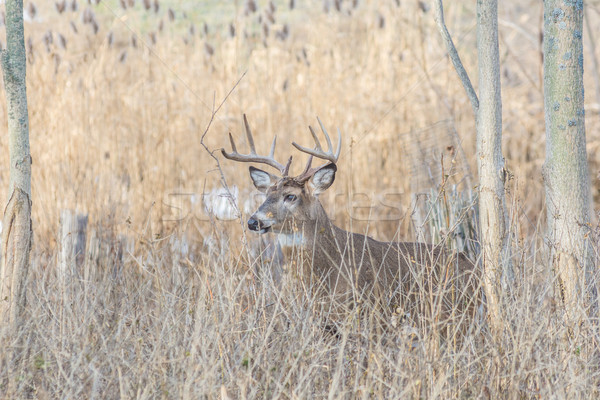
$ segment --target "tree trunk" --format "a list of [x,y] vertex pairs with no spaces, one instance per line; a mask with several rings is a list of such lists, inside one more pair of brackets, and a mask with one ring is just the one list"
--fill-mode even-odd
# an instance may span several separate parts
[[[545,0],[544,6],[544,93],[546,136],[546,155],[544,169],[549,242],[552,252],[553,268],[558,277],[559,295],[564,305],[570,329],[582,317],[584,308],[595,304],[595,285],[585,280],[593,275],[593,254],[590,247],[590,198],[589,175],[586,150],[583,78],[583,1],[566,2],[555,0]],[[592,296],[592,304],[586,302],[586,296]]]
[[7,100],[8,126],[10,162],[9,200],[4,212],[2,227],[2,258],[0,268],[0,318],[12,324],[18,321],[25,304],[25,291],[32,237],[31,212],[31,159],[29,145],[29,127],[26,91],[26,61],[24,41],[23,14],[23,0],[5,0],[7,48],[0,53],[0,60],[2,67]]
[[477,44],[479,60],[479,106],[476,117],[477,141],[477,159],[479,175],[479,209],[484,271],[483,281],[489,310],[492,320],[500,321],[501,296],[512,288],[513,273],[509,250],[508,223],[505,200],[505,181],[507,174],[505,170],[501,144],[502,130],[502,111],[498,33],[497,0],[477,0]]
[[507,174],[505,169],[501,146],[502,128],[502,111],[498,31],[497,0],[477,0],[477,47],[479,59],[479,97],[477,97],[444,22],[442,0],[436,0],[435,5],[435,17],[442,36],[447,46],[448,52],[473,108],[476,119],[477,139],[477,159],[479,175],[479,217],[483,262],[483,285],[486,296],[489,320],[494,330],[500,329],[502,324],[501,305],[502,298],[512,291],[514,276],[510,252],[509,229],[505,198],[505,182]]

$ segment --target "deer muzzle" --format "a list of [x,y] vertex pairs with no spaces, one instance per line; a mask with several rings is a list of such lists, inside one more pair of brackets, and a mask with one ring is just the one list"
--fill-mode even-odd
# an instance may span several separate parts
[[266,226],[258,220],[253,217],[251,217],[248,221],[248,227],[251,231],[255,231],[261,234],[269,232],[271,230],[271,226]]

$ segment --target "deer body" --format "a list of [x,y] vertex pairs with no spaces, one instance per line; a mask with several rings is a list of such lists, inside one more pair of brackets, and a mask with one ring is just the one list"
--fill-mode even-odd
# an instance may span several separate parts
[[[293,144],[301,150],[312,155],[304,172],[298,177],[287,177],[288,165],[277,164],[283,176],[281,177],[250,166],[250,175],[255,187],[266,195],[266,199],[248,221],[249,229],[261,233],[272,232],[276,234],[285,256],[301,278],[303,286],[314,294],[317,300],[335,320],[343,316],[354,306],[361,303],[375,306],[386,314],[397,312],[416,320],[424,316],[445,324],[458,314],[474,311],[478,296],[473,264],[461,254],[453,256],[440,248],[421,243],[391,242],[381,242],[364,235],[348,232],[334,225],[328,217],[319,199],[319,194],[328,189],[334,182],[340,145],[335,156],[332,151],[329,137],[321,124],[329,146],[329,152],[324,152],[311,128],[316,144],[315,151]],[[232,139],[233,154],[222,153],[228,158],[240,161],[266,161],[255,154],[249,128],[245,119],[248,137],[253,153],[248,156],[238,154]],[[330,163],[316,168],[309,168],[313,156],[325,159]],[[269,164],[277,163],[273,159]]]

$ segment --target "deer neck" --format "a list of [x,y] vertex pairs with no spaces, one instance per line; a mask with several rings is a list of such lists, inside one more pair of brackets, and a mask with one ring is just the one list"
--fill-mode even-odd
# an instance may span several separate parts
[[328,238],[332,238],[338,228],[331,222],[321,204],[317,200],[310,215],[312,217],[302,221],[297,221],[294,227],[294,232],[290,233],[279,233],[277,238],[280,245],[283,250],[289,249],[304,250],[312,250],[317,243],[324,240],[329,241]]

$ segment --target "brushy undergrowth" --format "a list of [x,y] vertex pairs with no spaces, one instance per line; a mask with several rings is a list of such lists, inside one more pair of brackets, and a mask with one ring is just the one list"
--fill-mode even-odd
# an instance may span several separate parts
[[252,258],[230,254],[223,258],[205,249],[181,259],[177,239],[185,235],[178,231],[163,239],[146,238],[117,270],[113,266],[120,261],[108,251],[104,259],[86,259],[87,279],[77,275],[61,281],[54,260],[37,258],[30,276],[27,316],[16,330],[0,329],[0,338],[5,344],[0,375],[2,392],[6,398],[220,398],[328,398],[578,398],[598,395],[599,380],[595,340],[590,337],[573,338],[571,347],[562,343],[566,332],[550,296],[552,285],[536,283],[534,277],[541,272],[533,270],[520,277],[515,298],[505,300],[506,316],[505,331],[494,336],[475,320],[470,331],[459,333],[451,342],[440,338],[440,328],[427,321],[415,327],[401,327],[381,333],[374,322],[375,311],[350,314],[336,337],[325,331],[326,319],[286,267],[276,280],[272,264],[251,262]]
[[[233,89],[204,138],[210,151],[227,146],[227,131],[242,139],[241,115],[246,112],[260,148],[266,150],[272,137],[278,135],[278,159],[292,155],[291,140],[310,143],[307,126],[319,117],[329,128],[340,127],[345,140],[335,186],[321,200],[337,225],[384,240],[441,239],[476,256],[474,122],[470,106],[447,57],[426,2],[353,3],[345,2],[283,3],[247,2],[216,12],[218,5],[174,2],[106,1],[25,2],[33,182],[34,243],[28,288],[27,314],[17,327],[0,326],[0,398],[593,398],[599,396],[598,341],[586,325],[573,338],[562,324],[562,309],[555,299],[555,284],[543,239],[545,221],[541,172],[544,154],[539,2],[501,2],[500,19],[504,113],[504,150],[510,175],[508,198],[517,282],[512,298],[504,298],[505,330],[493,333],[474,320],[473,329],[451,343],[442,341],[435,323],[381,334],[373,323],[375,312],[351,313],[337,337],[324,332],[325,318],[276,254],[261,253],[269,240],[244,233],[243,222],[256,203],[245,167],[221,161],[221,170],[238,207],[231,210],[217,165],[199,142],[215,107]],[[474,4],[447,3],[446,19],[469,72],[476,72]],[[65,208],[89,215],[85,253],[61,270],[59,216]],[[598,100],[590,89],[586,98],[586,124],[592,176],[600,163]],[[597,85],[590,56],[595,50],[586,43],[586,89]],[[591,36],[598,35],[596,6],[590,2]],[[0,166],[0,183],[8,182],[7,157]],[[6,184],[1,184],[0,199],[6,198]],[[7,155],[7,143],[1,142],[0,153]],[[593,194],[597,199],[598,181],[593,180]],[[7,126],[4,114],[0,113],[0,126]]]

